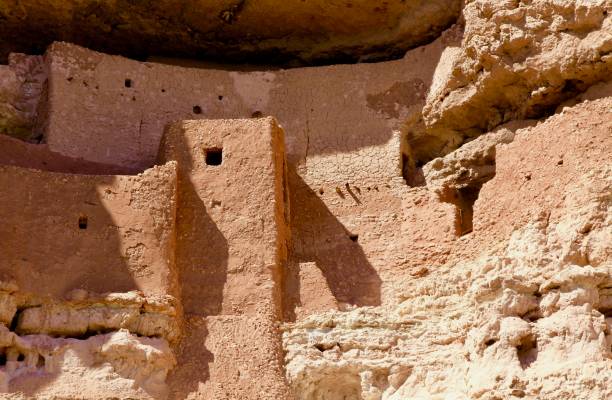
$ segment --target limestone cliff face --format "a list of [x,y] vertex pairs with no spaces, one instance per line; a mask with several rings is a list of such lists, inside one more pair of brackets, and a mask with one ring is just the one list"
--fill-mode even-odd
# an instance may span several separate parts
[[[42,46],[48,38],[78,40],[94,49],[58,41],[42,57],[12,53],[0,70],[0,397],[19,399],[401,400],[612,399],[612,133],[612,0],[327,1],[103,2],[83,1],[0,1],[0,50]],[[368,60],[392,55],[437,36],[433,42],[410,50],[398,61],[290,69],[230,70],[190,61],[144,62],[106,54],[99,50],[148,54],[153,49],[165,54],[264,57],[279,51],[274,61]],[[462,9],[464,17],[440,35]]]
[[[474,215],[477,230],[471,235],[486,236],[481,256],[448,263],[422,276],[397,285],[401,300],[397,306],[318,314],[286,326],[284,336],[288,378],[300,399],[397,399],[501,399],[524,398],[552,399],[567,396],[582,399],[608,399],[612,394],[609,383],[612,366],[611,294],[612,278],[612,229],[610,207],[612,199],[612,169],[609,162],[590,164],[590,142],[608,153],[612,145],[612,100],[607,98],[570,108],[536,127],[519,130],[513,143],[498,146],[496,176],[485,184]],[[521,203],[512,199],[532,191],[522,187],[530,183],[549,186],[542,196],[559,196],[533,204],[525,221],[517,224],[508,239],[500,241],[495,233],[503,225],[512,225],[517,213],[489,211],[490,203]],[[478,246],[478,238],[464,241],[464,246]],[[456,157],[466,153],[463,148],[448,156]],[[565,184],[562,175],[569,172],[572,179]],[[450,163],[450,158],[431,162],[437,164]]]
[[399,57],[408,49],[432,40],[457,19],[461,8],[461,0],[393,0],[389,1],[349,0],[221,0],[187,1],[165,0],[152,2],[146,1],[96,1],[92,0],[32,1],[7,0],[0,3],[0,61],[11,52],[39,52],[55,40],[68,41],[107,52],[141,58],[149,55],[225,59],[257,61],[263,63],[291,62],[308,64],[334,61],[349,62]]
[[608,0],[586,1],[555,1],[551,0],[513,1],[476,0],[467,2],[463,12],[466,24],[461,47],[447,49],[438,69],[423,112],[424,122],[431,134],[441,136],[450,142],[446,145],[452,149],[468,138],[490,130],[505,122],[516,119],[540,117],[553,110],[560,102],[573,96],[599,81],[609,79],[612,74],[612,2]]

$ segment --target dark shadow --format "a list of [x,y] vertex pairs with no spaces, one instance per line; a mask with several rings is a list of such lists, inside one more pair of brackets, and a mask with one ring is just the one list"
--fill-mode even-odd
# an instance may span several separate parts
[[517,351],[517,355],[522,369],[524,370],[528,368],[537,360],[538,356],[538,352],[537,337],[533,336],[528,336],[521,339],[521,343],[516,347]]
[[295,320],[295,308],[300,305],[299,262],[314,262],[322,272],[333,295],[338,302],[359,306],[376,306],[381,304],[381,278],[368,260],[359,244],[355,233],[348,231],[329,210],[319,197],[302,179],[290,164],[289,169],[290,203],[292,220],[291,224],[293,244],[291,260],[285,279],[284,317],[288,320]]
[[181,298],[185,314],[203,316],[217,315],[221,312],[223,296],[223,290],[227,276],[228,242],[208,214],[206,207],[190,180],[185,170],[188,166],[179,166],[179,183],[176,228],[178,239],[176,249],[176,262],[181,290]]
[[[222,310],[223,292],[227,278],[228,251],[228,242],[209,215],[202,196],[197,189],[206,190],[202,187],[196,188],[191,178],[195,175],[204,176],[198,169],[206,165],[206,152],[201,152],[202,160],[194,160],[182,133],[166,131],[161,141],[158,162],[162,164],[169,161],[178,161],[178,199],[176,221],[176,231],[177,239],[175,257],[176,265],[179,276],[180,294],[185,320],[183,336],[179,345],[174,348],[178,365],[169,375],[167,381],[171,391],[171,399],[183,399],[191,393],[197,392],[200,384],[210,379],[209,364],[213,362],[215,356],[206,347],[205,343],[208,333],[206,326],[206,317],[220,314]],[[209,206],[215,207],[214,200]]]
[[[98,293],[143,290],[142,284],[158,273],[165,274],[164,266],[171,267],[158,256],[164,253],[149,253],[171,243],[162,243],[154,233],[152,224],[143,223],[154,211],[155,204],[167,204],[173,199],[162,197],[162,191],[137,182],[140,178],[105,175],[130,172],[121,168],[74,159],[50,152],[46,146],[26,143],[0,134],[0,253],[0,280],[15,280],[21,292],[47,296],[61,302],[69,291],[77,289]],[[32,394],[46,386],[52,385],[59,375],[44,372],[44,362],[37,370],[20,376],[15,382],[11,381],[11,389],[22,384]],[[88,333],[74,339],[84,339],[101,331]],[[14,322],[10,328],[14,332],[17,326]],[[130,206],[134,201],[138,206]]]
[[[148,265],[143,265],[141,256],[152,243],[145,238],[146,232],[138,231],[139,226],[127,227],[129,210],[126,206],[132,195],[112,176],[84,176],[46,172],[42,173],[14,167],[0,167],[0,252],[0,277],[4,279],[14,279],[21,291],[62,300],[70,290],[79,289],[97,293],[114,292],[123,292],[140,289],[137,281],[139,273],[148,273]],[[133,248],[133,254],[121,244],[125,237],[131,234],[142,238],[140,245]]]
[[26,142],[0,133],[0,165],[10,165],[19,167],[36,169],[45,171],[87,175],[114,175],[121,174],[128,175],[140,173],[144,171],[130,168],[98,163],[81,159],[77,159],[65,156],[51,151],[46,144],[35,144]]
[[[376,7],[370,2],[355,2],[348,4],[345,13],[318,12],[318,5],[296,4],[288,10],[273,3],[254,4],[245,0],[221,1],[198,3],[183,2],[173,3],[136,0],[120,0],[115,2],[99,1],[76,2],[67,8],[61,8],[52,2],[4,2],[0,12],[0,63],[11,52],[40,53],[53,41],[73,42],[99,51],[141,59],[154,55],[238,63],[271,64],[287,66],[350,63],[398,58],[409,49],[434,39],[460,16],[460,1],[453,1],[442,8],[419,2],[401,6],[402,10],[390,11],[386,6]],[[380,28],[369,23],[359,23],[365,14],[377,13],[385,18],[400,19],[406,12],[421,23],[415,24],[415,32],[394,35],[393,24]],[[388,30],[392,30],[385,42],[356,39],[384,34]],[[299,21],[311,21],[317,29],[311,29]],[[355,38],[350,44],[342,44],[350,37]],[[436,21],[425,27],[423,21]],[[334,25],[341,25],[343,29],[336,31]],[[330,36],[337,39],[330,44]]]
[[177,355],[177,366],[170,373],[167,379],[169,390],[169,399],[184,399],[198,390],[199,384],[210,380],[209,364],[214,363],[214,355],[206,347],[205,341],[208,335],[208,331],[205,318],[197,317],[193,318],[188,318],[185,322],[185,335],[182,340],[180,346],[174,351]]

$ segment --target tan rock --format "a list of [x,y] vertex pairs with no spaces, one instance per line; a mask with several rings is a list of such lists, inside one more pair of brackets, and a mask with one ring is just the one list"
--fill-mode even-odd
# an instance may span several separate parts
[[137,337],[124,330],[102,335],[96,335],[84,340],[53,338],[43,335],[24,336],[22,339],[0,326],[0,336],[13,338],[7,349],[7,366],[0,373],[0,380],[4,385],[0,390],[20,393],[38,398],[110,398],[118,393],[125,398],[149,399],[166,397],[167,389],[164,381],[167,373],[175,364],[175,359],[165,340]]
[[[612,368],[612,164],[612,92],[609,81],[592,85],[607,70],[608,1],[473,1],[466,4],[466,32],[459,23],[431,44],[409,51],[401,61],[280,70],[235,70],[183,60],[133,61],[58,42],[49,48],[42,64],[50,71],[46,85],[23,103],[35,73],[26,56],[2,71],[0,106],[22,110],[33,134],[44,130],[43,144],[0,137],[0,390],[3,398],[122,399],[394,400],[405,399],[606,399],[612,397],[609,381]],[[250,2],[231,25],[238,28]],[[150,18],[167,3],[151,6]],[[141,5],[124,5],[127,16]],[[534,114],[540,121],[521,119]]]
[[428,133],[450,142],[448,149],[458,146],[467,137],[487,131],[509,120],[538,117],[555,108],[558,104],[599,81],[609,79],[612,74],[612,59],[609,53],[612,48],[612,3],[608,0],[563,2],[548,0],[540,0],[527,2],[509,1],[475,0],[467,3],[464,10],[465,32],[460,49],[445,52],[444,68],[439,68],[423,111],[425,124],[429,129]]
[[[476,224],[477,230],[460,241],[463,246],[480,246],[487,240],[485,255],[474,260],[452,261],[414,280],[406,280],[402,289],[405,299],[400,305],[321,314],[286,326],[283,338],[286,351],[287,376],[299,399],[341,398],[345,395],[364,398],[387,399],[419,398],[432,399],[510,398],[515,397],[554,398],[565,394],[561,381],[567,379],[574,385],[572,397],[604,399],[612,395],[607,384],[611,367],[608,294],[612,276],[609,261],[611,226],[608,211],[612,182],[610,165],[597,163],[603,158],[596,157],[591,166],[587,142],[569,147],[569,143],[588,137],[594,143],[609,142],[610,98],[579,105],[536,126],[518,130],[514,142],[497,147],[495,176],[485,184],[474,214],[475,221],[493,211],[499,223],[494,225]],[[493,231],[506,228],[500,224],[505,215],[490,207],[506,198],[515,199],[525,181],[508,179],[507,173],[521,176],[521,168],[527,164],[536,169],[539,179],[551,173],[545,193],[554,194],[559,190],[566,194],[563,200],[552,199],[534,204],[530,221],[516,228],[500,251],[497,244],[505,242]],[[461,160],[460,154],[465,154],[466,167],[473,168],[478,143],[486,143],[483,137],[439,162],[452,172],[453,160]],[[563,167],[572,178],[564,180],[556,162],[541,164],[559,149],[565,148]],[[573,121],[579,124],[592,123],[592,128],[577,132]],[[439,182],[459,183],[451,172]],[[546,210],[550,203],[556,207],[554,213],[536,213],[535,209]],[[400,382],[391,368],[404,371]],[[530,143],[533,154],[525,155],[526,143]],[[523,164],[517,169],[516,161],[520,156]],[[507,210],[508,215],[517,215],[516,210]],[[566,129],[575,131],[576,135],[568,135]],[[574,157],[586,161],[573,163]]]

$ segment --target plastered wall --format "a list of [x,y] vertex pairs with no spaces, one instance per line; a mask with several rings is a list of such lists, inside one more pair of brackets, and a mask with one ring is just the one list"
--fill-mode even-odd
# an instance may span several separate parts
[[148,295],[177,294],[177,284],[174,263],[174,219],[176,203],[176,180],[175,163],[156,167],[136,176],[91,176],[56,173],[10,166],[0,166],[0,221],[0,273],[4,280],[15,281],[21,290],[60,299],[75,288],[98,293],[139,290]]
[[[285,394],[287,390],[282,371],[282,352],[276,323],[281,315],[281,296],[282,276],[287,263],[288,230],[287,225],[288,202],[283,133],[272,117],[243,120],[182,121],[168,126],[160,149],[159,162],[177,161],[179,181],[176,260],[180,275],[181,297],[186,316],[186,336],[177,356],[185,368],[170,378],[170,385],[179,393],[193,385],[193,379],[183,380],[185,376],[206,374],[211,377],[207,385],[199,389],[206,397],[222,391],[232,398],[255,398],[263,393]],[[244,381],[250,376],[257,376],[258,380]],[[201,371],[198,363],[208,363]],[[229,343],[240,343],[239,348]]]

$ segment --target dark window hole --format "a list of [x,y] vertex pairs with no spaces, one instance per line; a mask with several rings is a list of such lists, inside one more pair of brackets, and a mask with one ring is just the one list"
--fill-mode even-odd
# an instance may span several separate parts
[[207,165],[216,166],[218,166],[222,164],[222,148],[209,148],[205,150],[205,161]]
[[218,95],[218,100],[221,101],[223,100],[224,96],[222,95]]
[[200,114],[202,113],[202,109],[199,105],[195,105],[194,107],[193,105],[193,113],[196,114]]
[[[108,328],[108,329],[87,330],[86,332],[77,335],[69,336],[68,337],[79,340],[86,340],[94,336],[107,334],[113,332],[113,329]],[[60,336],[63,337],[65,336]],[[155,336],[150,336],[153,337]]]
[[529,367],[537,358],[538,354],[537,343],[537,339],[533,336],[530,336],[523,338],[519,346],[517,346],[517,355],[520,362],[522,368],[525,369]]
[[497,340],[495,339],[490,339],[485,342],[485,346],[489,347],[497,342]]
[[7,362],[6,355],[6,353],[2,353],[1,355],[0,353],[0,366],[5,366]]
[[462,236],[472,232],[473,228],[473,206],[478,197],[482,185],[477,185],[475,186],[469,186],[458,189],[456,202],[457,210],[456,230],[458,236]]
[[[38,144],[41,144],[43,142],[44,138],[43,134],[39,134],[33,138],[33,141]],[[43,162],[43,164],[47,164],[45,163]]]
[[67,80],[68,82],[72,82],[74,78],[72,77],[68,77]]
[[259,118],[263,117],[263,113],[260,111],[254,111],[251,116],[253,118]]
[[416,187],[425,186],[426,183],[423,171],[424,162],[420,160],[413,160],[406,154],[402,152],[401,157],[401,166],[402,176],[406,182],[408,186],[412,187]]
[[124,82],[124,86],[127,88],[131,88],[133,83],[132,84],[132,80],[128,78],[126,78]]
[[163,93],[167,92],[166,91],[166,90],[162,88],[161,91]]
[[10,331],[15,332],[17,329],[17,327],[20,315],[22,311],[21,309],[18,309],[14,315],[11,321],[9,328]]
[[80,216],[78,221],[78,225],[79,229],[83,229],[81,230],[87,229],[88,225],[88,220],[87,216]]
[[351,234],[353,233],[349,234],[349,236],[350,240],[354,242],[358,242],[359,236],[358,234]]
[[25,359],[25,355],[20,353],[18,356],[17,361],[20,362],[24,361]]

